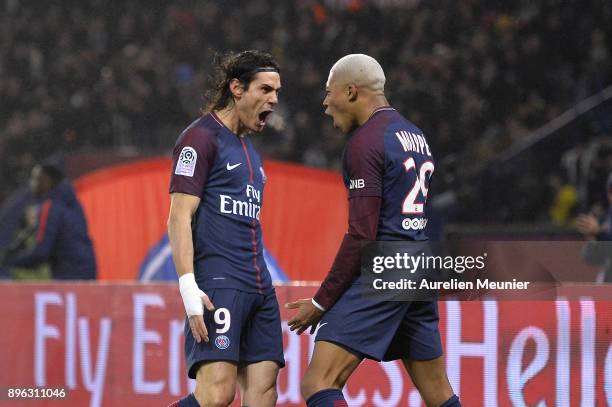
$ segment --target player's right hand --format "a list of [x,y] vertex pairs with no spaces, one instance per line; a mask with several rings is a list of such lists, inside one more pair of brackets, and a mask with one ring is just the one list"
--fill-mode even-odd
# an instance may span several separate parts
[[195,340],[199,343],[203,340],[209,342],[208,333],[203,319],[204,307],[209,311],[214,311],[214,306],[207,295],[197,286],[193,273],[186,273],[179,278],[179,287],[185,308],[191,330]]
[[323,311],[315,307],[311,299],[301,299],[297,301],[285,304],[285,307],[289,309],[298,309],[298,313],[287,323],[291,331],[298,331],[296,332],[299,336],[310,327],[310,333],[314,334],[317,326],[323,315]]
[[[208,332],[204,322],[203,313],[202,309],[202,314],[190,315],[188,319],[192,334],[197,343],[200,343],[203,339],[205,342],[209,342]],[[214,311],[215,308],[209,298],[204,292],[200,290],[201,296],[201,302],[206,309],[211,312]]]

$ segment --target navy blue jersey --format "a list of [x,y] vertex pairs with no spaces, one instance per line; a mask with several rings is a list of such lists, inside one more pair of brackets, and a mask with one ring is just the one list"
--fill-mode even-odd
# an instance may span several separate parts
[[388,106],[375,111],[369,120],[356,131],[347,144],[343,159],[343,178],[349,193],[349,198],[370,196],[381,197],[382,201],[377,231],[377,240],[427,240],[424,230],[428,221],[425,209],[430,181],[434,170],[434,159],[423,132],[394,109]]
[[261,160],[248,137],[239,137],[222,124],[214,113],[209,113],[195,121],[181,133],[174,149],[170,191],[198,196],[201,200],[192,222],[195,275],[198,285],[204,290],[215,288],[232,288],[250,292],[266,293],[272,290],[271,279],[264,261],[260,222],[265,176]]

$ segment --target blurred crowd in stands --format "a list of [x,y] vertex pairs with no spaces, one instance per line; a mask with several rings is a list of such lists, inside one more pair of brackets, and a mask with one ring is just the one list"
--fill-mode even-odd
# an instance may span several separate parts
[[[329,69],[335,60],[349,52],[365,52],[380,60],[387,73],[387,91],[392,104],[426,132],[440,163],[436,171],[443,185],[457,185],[465,169],[494,159],[499,152],[586,97],[603,89],[612,82],[612,3],[597,1],[491,1],[469,0],[410,1],[326,0],[179,1],[171,2],[80,0],[53,2],[5,0],[0,17],[0,204],[17,185],[25,182],[34,163],[52,154],[106,149],[134,151],[143,155],[170,151],[179,132],[198,115],[204,104],[202,97],[215,51],[255,48],[271,51],[282,65],[283,89],[278,113],[259,144],[265,156],[338,170],[345,137],[332,129],[320,106]],[[568,152],[563,165],[573,162]],[[611,133],[588,136],[611,137]]]
[[590,213],[597,217],[605,217],[609,206],[609,185],[612,178],[612,137],[608,136],[604,138],[595,138],[588,143],[578,145],[565,151],[561,160],[561,167],[558,173],[551,176],[549,182],[553,190],[554,201],[550,213],[550,218],[554,224],[561,226],[570,224],[577,213]]

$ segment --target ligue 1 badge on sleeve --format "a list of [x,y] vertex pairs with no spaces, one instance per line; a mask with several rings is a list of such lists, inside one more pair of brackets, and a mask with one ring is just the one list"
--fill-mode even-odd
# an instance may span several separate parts
[[219,335],[215,340],[215,346],[220,349],[223,350],[227,349],[230,345],[230,340],[227,336],[223,335]]
[[260,166],[260,169],[259,167],[262,177],[262,183],[266,184],[267,178],[265,174],[264,170],[262,166]]
[[175,172],[176,175],[181,175],[186,176],[193,177],[197,160],[197,153],[193,147],[185,146],[182,150],[179,157],[176,167]]

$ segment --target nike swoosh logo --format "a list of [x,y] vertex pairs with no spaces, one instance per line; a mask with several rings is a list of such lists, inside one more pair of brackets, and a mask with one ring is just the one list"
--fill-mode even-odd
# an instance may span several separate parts
[[319,329],[323,327],[325,325],[329,323],[327,322],[323,322],[325,323],[320,324],[318,328]]
[[237,167],[241,165],[243,163],[239,163],[232,165],[231,166],[229,162],[228,162],[226,167],[228,171],[230,171]]

